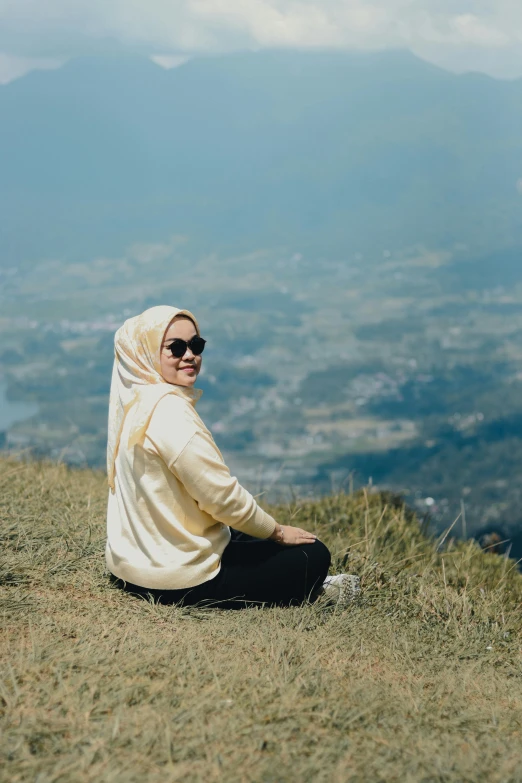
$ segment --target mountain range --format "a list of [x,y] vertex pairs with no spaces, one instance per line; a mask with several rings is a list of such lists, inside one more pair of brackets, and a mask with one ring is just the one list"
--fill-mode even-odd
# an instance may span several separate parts
[[476,250],[519,245],[522,240],[522,80],[502,81],[478,74],[454,75],[404,52],[355,53],[265,51],[195,59],[167,72],[148,59],[133,56],[79,58],[54,71],[34,72],[0,88],[0,193],[2,265],[51,257],[78,259],[117,252],[130,243],[184,235],[195,249],[230,251],[279,246],[342,258],[356,252],[375,253],[416,245],[446,247],[461,244]]

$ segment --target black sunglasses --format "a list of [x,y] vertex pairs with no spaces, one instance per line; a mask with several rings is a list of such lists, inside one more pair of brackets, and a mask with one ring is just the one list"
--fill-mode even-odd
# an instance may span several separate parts
[[182,358],[187,350],[188,347],[193,354],[193,355],[198,356],[202,354],[205,348],[206,340],[197,335],[196,335],[188,341],[178,338],[176,338],[166,347],[171,350],[173,357],[178,358]]

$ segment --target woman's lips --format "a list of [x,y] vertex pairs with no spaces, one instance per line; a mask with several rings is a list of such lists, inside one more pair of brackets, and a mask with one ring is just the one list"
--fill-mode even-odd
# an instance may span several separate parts
[[196,371],[194,367],[183,367],[185,368],[180,368],[182,372],[183,371],[190,374]]

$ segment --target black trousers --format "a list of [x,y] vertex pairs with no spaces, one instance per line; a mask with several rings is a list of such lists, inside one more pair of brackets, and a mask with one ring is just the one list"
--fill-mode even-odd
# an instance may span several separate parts
[[257,539],[232,530],[232,539],[223,552],[220,572],[211,580],[191,588],[172,590],[149,589],[115,579],[115,583],[126,591],[148,599],[152,598],[156,603],[191,605],[199,604],[221,608],[239,609],[249,605],[291,606],[300,604],[313,597],[314,592],[321,586],[328,572],[331,560],[329,549],[320,541],[297,546],[283,546],[273,541]]

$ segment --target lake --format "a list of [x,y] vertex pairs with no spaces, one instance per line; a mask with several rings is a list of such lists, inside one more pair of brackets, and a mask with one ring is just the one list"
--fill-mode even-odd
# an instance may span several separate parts
[[6,395],[7,389],[5,384],[0,383],[0,432],[7,430],[10,426],[16,422],[21,421],[30,417],[37,413],[39,406],[35,403],[12,401],[7,400]]

